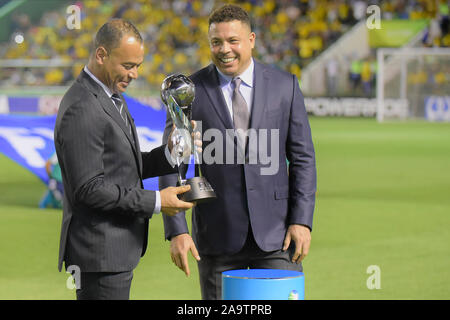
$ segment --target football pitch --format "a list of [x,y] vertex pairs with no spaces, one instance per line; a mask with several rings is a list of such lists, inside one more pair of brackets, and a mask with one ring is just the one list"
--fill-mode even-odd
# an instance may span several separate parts
[[[432,123],[418,121],[379,123],[372,119],[310,118],[317,159],[318,189],[310,252],[304,261],[305,299],[450,299],[450,124]],[[0,154],[0,299],[75,299],[75,292],[65,287],[69,274],[57,272],[61,211],[53,209],[37,209],[38,203],[45,191],[45,186],[32,174],[4,156]],[[194,260],[190,257],[191,276],[188,278],[172,264],[169,253],[169,242],[165,241],[161,214],[150,219],[149,248],[135,271],[131,291],[131,299],[200,299],[200,293],[197,270]]]

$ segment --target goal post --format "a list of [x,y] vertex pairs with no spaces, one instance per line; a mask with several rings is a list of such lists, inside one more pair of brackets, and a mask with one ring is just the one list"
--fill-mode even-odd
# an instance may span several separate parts
[[376,93],[377,105],[377,120],[380,122],[391,119],[426,119],[430,121],[450,121],[450,48],[379,48],[377,52],[377,89]]

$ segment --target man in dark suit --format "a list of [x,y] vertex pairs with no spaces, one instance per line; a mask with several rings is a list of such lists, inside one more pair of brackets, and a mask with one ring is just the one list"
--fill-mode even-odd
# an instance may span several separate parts
[[[60,272],[64,260],[67,270],[81,270],[81,283],[77,283],[77,299],[128,299],[133,271],[146,249],[149,218],[155,213],[162,212],[169,215],[191,208],[192,204],[178,200],[177,194],[188,191],[189,187],[167,188],[160,191],[143,190],[142,179],[177,172],[169,162],[171,146],[164,145],[149,152],[141,153],[136,128],[122,95],[131,81],[138,77],[138,68],[143,61],[144,54],[143,41],[138,31],[129,21],[113,19],[101,27],[96,35],[93,51],[87,65],[65,95],[59,109],[55,127],[55,146],[62,173],[65,193],[58,268]],[[68,268],[75,265],[78,269]]]
[[[189,250],[197,260],[203,299],[221,299],[221,273],[226,270],[248,268],[268,268],[302,270],[301,262],[308,253],[310,245],[313,213],[315,204],[316,178],[315,156],[309,124],[297,78],[293,75],[259,63],[252,58],[252,52],[255,42],[255,35],[251,30],[250,18],[244,10],[234,5],[226,5],[213,12],[209,19],[209,40],[213,65],[212,64],[190,76],[196,87],[196,95],[192,108],[192,118],[201,124],[203,136],[203,162],[199,167],[216,192],[217,199],[195,206],[192,215],[192,239],[183,213],[173,217],[164,217],[166,238],[171,241],[171,254],[173,262],[189,276],[190,272],[187,257]],[[170,175],[160,178],[160,187],[175,185],[176,177]],[[241,138],[239,131],[253,132],[257,136],[256,140],[249,134],[249,139]],[[172,124],[168,116],[163,142],[169,135]],[[268,168],[263,156],[270,154],[274,168]],[[237,139],[229,144],[230,130],[235,130]],[[215,162],[205,158],[209,154],[216,157]],[[243,162],[239,159],[240,150],[244,150]],[[224,142],[218,144],[218,131]],[[236,160],[230,164],[229,159]]]

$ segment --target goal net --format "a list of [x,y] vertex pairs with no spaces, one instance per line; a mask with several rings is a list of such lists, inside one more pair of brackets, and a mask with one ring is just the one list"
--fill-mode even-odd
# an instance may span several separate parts
[[377,50],[377,118],[379,122],[391,119],[425,119],[429,121],[450,121],[450,48],[402,48],[398,49],[388,48],[383,48]]

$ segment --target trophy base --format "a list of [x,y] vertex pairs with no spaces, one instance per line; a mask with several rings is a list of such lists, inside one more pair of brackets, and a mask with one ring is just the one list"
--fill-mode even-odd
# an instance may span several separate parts
[[216,194],[210,184],[205,177],[195,177],[185,180],[185,185],[190,185],[191,187],[190,191],[182,194],[178,195],[179,199],[183,201],[190,202],[202,203],[216,198]]

